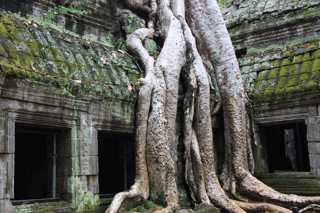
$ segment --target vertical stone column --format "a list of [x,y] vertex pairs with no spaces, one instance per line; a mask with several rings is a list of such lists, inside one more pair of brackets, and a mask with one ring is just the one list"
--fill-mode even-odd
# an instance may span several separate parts
[[11,198],[14,198],[14,135],[15,129],[14,122],[14,114],[3,111],[0,112],[0,212],[7,212],[9,213],[15,211],[10,201]]
[[91,116],[87,115],[88,114],[84,114],[80,116],[80,129],[79,133],[80,151],[80,169],[79,174],[84,182],[86,182],[87,188],[90,191],[94,194],[98,193],[98,148],[97,131],[93,125],[92,122]]
[[307,133],[308,147],[310,162],[311,173],[317,176],[320,176],[320,116],[312,116],[314,117],[309,117],[307,120]]

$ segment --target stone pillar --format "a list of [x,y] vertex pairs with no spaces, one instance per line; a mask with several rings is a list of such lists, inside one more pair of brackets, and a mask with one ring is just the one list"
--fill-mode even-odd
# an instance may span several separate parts
[[14,134],[15,130],[14,121],[14,117],[12,113],[1,111],[0,114],[0,212],[6,212],[10,213],[15,211],[9,199],[14,198]]
[[93,126],[91,116],[84,114],[80,116],[80,129],[79,133],[80,151],[80,166],[79,175],[82,176],[81,180],[85,180],[88,190],[95,194],[98,193],[98,148],[97,131],[95,127]]
[[315,116],[313,117],[309,117],[307,120],[307,133],[308,147],[310,162],[311,173],[317,176],[320,176],[320,116]]

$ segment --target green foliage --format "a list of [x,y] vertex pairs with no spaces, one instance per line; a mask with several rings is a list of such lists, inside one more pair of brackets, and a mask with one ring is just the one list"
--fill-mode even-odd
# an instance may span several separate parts
[[125,212],[130,213],[137,213],[154,212],[156,210],[158,210],[162,208],[162,207],[156,204],[151,201],[145,201],[144,203],[134,208],[126,210]]
[[68,180],[70,181],[71,191],[73,196],[72,203],[72,208],[76,211],[74,212],[84,213],[82,212],[89,213],[95,213],[97,210],[99,206],[100,202],[99,196],[87,191],[85,186],[84,185],[78,177],[72,177]]
[[84,1],[80,1],[76,4],[74,4],[68,7],[61,5],[57,5],[49,9],[47,13],[44,15],[40,17],[40,19],[44,25],[49,25],[50,23],[54,23],[57,16],[70,14],[80,16],[78,15],[83,15],[87,14],[87,12],[84,8]]
[[223,8],[228,6],[228,5],[232,3],[232,0],[217,0],[219,5],[219,6]]

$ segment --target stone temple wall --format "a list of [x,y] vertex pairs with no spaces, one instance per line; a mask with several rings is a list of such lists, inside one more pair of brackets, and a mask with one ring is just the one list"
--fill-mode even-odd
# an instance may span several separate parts
[[[15,0],[2,0],[0,3],[0,8],[10,12],[19,13],[23,16],[31,16],[34,18],[45,19],[52,18],[57,25],[81,35],[93,35],[101,38],[102,37],[107,36],[110,31],[119,31],[119,26],[115,19],[118,1],[108,0],[29,0],[25,1]],[[65,8],[73,8],[73,10],[66,11]],[[63,9],[59,9],[60,6]]]
[[307,139],[311,173],[303,172],[292,174],[268,174],[268,164],[266,154],[266,145],[259,140],[255,146],[256,164],[256,172],[261,173],[266,183],[270,184],[282,191],[290,193],[296,192],[303,193],[311,192],[317,194],[319,183],[319,171],[320,147],[318,131],[319,126],[320,80],[320,0],[301,1],[289,0],[265,1],[244,0],[239,4],[232,4],[223,10],[236,50],[246,87],[251,101],[254,107],[255,127],[256,135],[261,135],[260,129],[274,125],[303,122],[307,129]]
[[[81,190],[89,191],[95,194],[99,193],[98,172],[98,132],[103,131],[113,133],[133,134],[133,125],[136,94],[135,86],[140,75],[140,71],[135,60],[126,50],[121,42],[105,43],[84,38],[71,32],[44,26],[40,23],[10,14],[0,14],[0,21],[0,161],[0,212],[9,212],[14,211],[21,212],[52,211],[56,209],[69,213],[75,206],[74,202],[80,192],[72,188],[79,179],[82,186]],[[65,161],[57,162],[57,167],[64,163],[63,170],[57,169],[56,177],[61,199],[54,202],[17,205],[13,207],[10,200],[15,198],[14,192],[15,158],[15,131],[17,124],[30,126],[55,128],[62,129],[66,132],[64,137],[65,145],[60,147],[57,152],[64,156]]]
[[[98,150],[97,135],[98,131],[105,131],[121,133],[133,133],[134,120],[135,86],[140,75],[140,70],[135,59],[127,53],[120,43],[84,38],[83,35],[93,35],[102,38],[119,27],[114,15],[116,1],[102,0],[90,0],[80,7],[80,11],[85,10],[84,14],[79,14],[79,10],[53,16],[57,27],[47,26],[44,18],[50,9],[58,5],[66,5],[71,2],[38,0],[28,1],[1,0],[0,5],[2,9],[0,19],[0,212],[10,212],[15,210],[19,212],[51,211],[70,212],[76,193],[72,188],[72,178],[78,177],[87,192],[98,193]],[[281,174],[275,178],[272,173],[266,181],[282,183],[291,181],[296,187],[285,187],[296,191],[301,185],[311,192],[319,192],[320,158],[319,113],[320,39],[320,0],[303,1],[289,0],[245,0],[238,4],[234,4],[224,10],[225,15],[237,53],[245,83],[254,107],[257,135],[259,135],[259,127],[276,123],[303,121],[307,126],[307,132],[311,173],[301,173],[291,176]],[[61,128],[67,131],[68,150],[66,147],[68,167],[58,175],[65,180],[62,185],[64,199],[47,203],[35,203],[13,206],[11,201],[14,197],[15,127],[17,123],[21,124]],[[258,141],[255,147],[257,161],[256,168],[258,172],[268,173],[263,155],[265,147]],[[22,17],[2,14],[4,11],[21,12]],[[41,19],[40,23],[23,17],[28,14]]]

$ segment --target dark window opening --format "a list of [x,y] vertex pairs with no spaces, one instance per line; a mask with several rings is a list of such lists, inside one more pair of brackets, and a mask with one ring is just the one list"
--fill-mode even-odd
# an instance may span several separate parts
[[310,167],[306,134],[306,125],[302,122],[298,122],[296,123],[280,124],[276,125],[264,126],[260,128],[261,134],[261,138],[264,142],[266,144],[269,170],[270,172],[281,171],[310,171]]
[[61,199],[63,196],[66,181],[68,174],[65,173],[70,157],[68,158],[66,153],[70,150],[68,147],[67,134],[68,130],[41,127],[28,125],[16,124],[15,135],[15,164],[14,187],[14,201],[20,202],[24,201],[28,202],[31,200],[40,200]]
[[121,133],[105,132],[99,132],[98,136],[99,164],[99,194],[102,196],[111,196],[119,192],[127,189],[133,184],[134,178],[135,167],[134,160],[134,139],[132,134]]
[[243,49],[239,49],[235,50],[236,57],[239,59],[239,58],[243,58],[247,53],[247,48],[241,48]]

